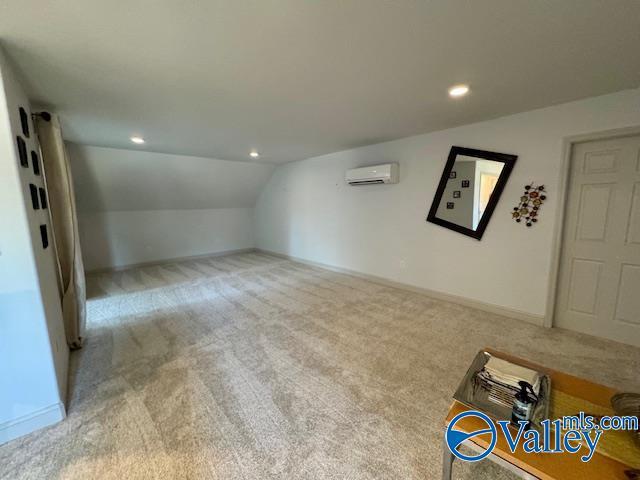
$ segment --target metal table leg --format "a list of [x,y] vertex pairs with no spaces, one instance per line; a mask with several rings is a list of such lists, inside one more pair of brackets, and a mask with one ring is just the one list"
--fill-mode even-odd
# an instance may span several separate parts
[[452,476],[452,468],[455,457],[450,451],[448,447],[446,441],[446,437],[443,442],[443,473],[442,480],[451,480]]

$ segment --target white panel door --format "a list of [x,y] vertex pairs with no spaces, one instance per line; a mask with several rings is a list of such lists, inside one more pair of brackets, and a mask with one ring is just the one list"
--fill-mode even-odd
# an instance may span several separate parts
[[640,135],[609,140],[589,142],[574,145],[571,161],[568,199],[563,237],[558,298],[556,308],[555,325],[561,327],[640,346]]

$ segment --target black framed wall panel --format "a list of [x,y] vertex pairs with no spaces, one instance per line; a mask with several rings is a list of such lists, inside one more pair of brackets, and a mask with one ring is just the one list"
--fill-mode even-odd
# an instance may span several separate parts
[[28,138],[30,137],[29,126],[29,116],[25,109],[21,107],[19,109],[20,120],[22,132],[25,137]]
[[19,136],[16,137],[16,138],[19,156],[20,165],[25,168],[29,168],[28,167],[27,148],[26,147],[25,141]]
[[47,248],[49,244],[48,238],[47,225],[43,224],[39,226],[41,238],[43,249]]
[[29,184],[30,194],[31,196],[32,206],[34,210],[38,210],[40,208],[38,195],[38,188],[33,184]]
[[39,192],[41,208],[43,209],[47,209],[48,205],[48,203],[45,189],[43,188],[39,188]]
[[35,175],[40,175],[40,164],[38,155],[35,151],[31,151],[31,158],[33,171]]

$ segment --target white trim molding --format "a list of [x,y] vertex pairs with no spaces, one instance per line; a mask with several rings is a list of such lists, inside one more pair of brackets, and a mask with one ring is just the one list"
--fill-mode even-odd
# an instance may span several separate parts
[[312,266],[355,276],[376,283],[386,286],[410,291],[443,301],[460,305],[537,325],[542,327],[545,317],[542,315],[538,315],[514,309],[446,293],[424,288],[390,280],[385,278],[348,269],[312,261],[264,249],[256,248],[255,251],[274,256],[287,259]]
[[11,420],[0,425],[0,445],[25,435],[42,428],[52,425],[61,421],[66,417],[65,405],[61,402],[57,403],[18,418]]

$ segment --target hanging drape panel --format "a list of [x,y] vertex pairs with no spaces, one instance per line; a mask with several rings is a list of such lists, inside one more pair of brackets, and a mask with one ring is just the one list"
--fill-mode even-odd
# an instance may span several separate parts
[[86,293],[84,271],[79,240],[74,191],[69,161],[57,116],[36,115],[36,125],[42,156],[42,162],[49,202],[53,236],[59,272],[59,288],[67,342],[71,348],[78,348],[82,346],[85,328],[86,310]]

